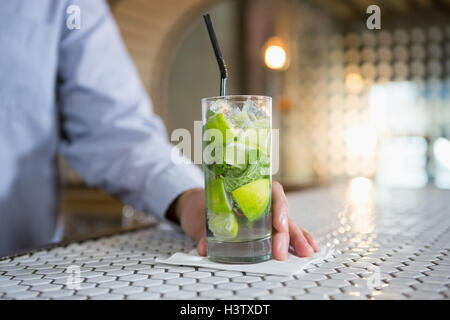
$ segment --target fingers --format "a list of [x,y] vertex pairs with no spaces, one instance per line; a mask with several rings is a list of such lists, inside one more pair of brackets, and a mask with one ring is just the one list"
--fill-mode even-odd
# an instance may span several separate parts
[[274,181],[272,187],[272,207],[274,232],[273,239],[273,255],[276,260],[284,260],[288,257],[289,243],[291,243],[297,255],[301,257],[308,257],[313,255],[318,249],[317,245],[310,234],[302,228],[296,224],[293,220],[289,218],[288,203],[283,188],[280,183]]
[[289,244],[289,234],[285,232],[278,232],[273,234],[272,241],[272,252],[273,256],[276,260],[280,260],[282,261],[287,259]]
[[313,248],[316,253],[318,250],[318,245],[316,241],[313,238],[306,230],[299,226],[299,227],[303,233],[303,234],[311,247]]
[[288,205],[286,197],[283,188],[279,182],[273,181],[272,186],[272,203],[273,225],[274,231],[272,241],[272,251],[273,257],[277,260],[286,260],[288,255],[289,243],[289,233],[288,218],[289,214],[288,209]]
[[206,256],[207,252],[207,242],[206,237],[202,237],[199,241],[197,245],[197,251],[200,256]]
[[305,237],[302,229],[291,219],[289,219],[289,232],[292,246],[293,246],[295,251],[298,256],[303,257],[308,257],[313,255],[314,251],[314,250],[311,246],[308,241]]
[[289,214],[288,209],[288,203],[282,185],[276,181],[273,181],[272,188],[272,204],[273,222],[273,226],[277,232],[289,232],[288,225],[288,218]]

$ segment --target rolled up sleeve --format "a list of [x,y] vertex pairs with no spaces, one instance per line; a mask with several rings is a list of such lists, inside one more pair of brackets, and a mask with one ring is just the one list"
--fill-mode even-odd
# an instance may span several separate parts
[[181,164],[172,161],[171,156],[174,147],[169,143],[163,123],[152,111],[151,103],[140,80],[137,72],[125,48],[108,7],[103,1],[73,1],[81,10],[81,29],[69,30],[63,25],[61,34],[58,77],[58,98],[63,136],[60,150],[71,165],[89,185],[100,187],[138,209],[163,218],[168,207],[177,196],[187,190],[198,187],[203,187],[203,176],[200,170],[189,162]]

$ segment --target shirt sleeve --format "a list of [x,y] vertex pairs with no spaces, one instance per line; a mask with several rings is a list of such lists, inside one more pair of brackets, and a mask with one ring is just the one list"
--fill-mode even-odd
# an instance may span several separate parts
[[175,148],[169,143],[163,123],[152,111],[151,103],[121,39],[120,34],[106,3],[102,1],[81,0],[67,3],[78,5],[81,13],[81,22],[80,29],[69,30],[64,23],[61,34],[58,70],[58,86],[57,91],[63,137],[60,150],[63,155],[88,185],[100,187],[140,210],[151,213],[162,219],[172,201],[184,191],[197,187],[203,187],[203,177],[201,170],[185,159],[183,165],[173,161],[171,155]]

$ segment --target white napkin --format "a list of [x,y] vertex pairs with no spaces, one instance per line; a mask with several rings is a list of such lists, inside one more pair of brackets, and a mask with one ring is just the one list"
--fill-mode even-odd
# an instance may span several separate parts
[[292,254],[288,253],[288,259],[284,261],[278,261],[273,259],[263,262],[255,264],[227,264],[214,262],[205,257],[197,255],[196,249],[191,250],[189,253],[178,252],[166,259],[157,258],[156,262],[173,265],[195,266],[215,269],[257,273],[274,275],[291,276],[302,272],[304,268],[313,263],[317,263],[331,256],[334,251],[334,247],[328,247],[324,245],[320,247],[318,252],[311,257],[305,258],[301,258]]

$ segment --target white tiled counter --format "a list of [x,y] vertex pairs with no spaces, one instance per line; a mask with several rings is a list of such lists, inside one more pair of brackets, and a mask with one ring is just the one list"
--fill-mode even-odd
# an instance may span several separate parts
[[[313,265],[297,276],[285,277],[258,274],[258,264],[252,274],[190,267],[175,267],[155,263],[155,257],[165,257],[177,251],[188,251],[194,248],[194,243],[181,233],[175,232],[166,225],[40,251],[15,257],[0,259],[0,299],[224,299],[450,299],[450,192],[432,188],[409,190],[394,190],[374,189],[370,181],[359,179],[346,186],[313,189],[288,195],[292,216],[322,243],[328,243],[337,247],[334,256],[321,264]],[[67,284],[69,266],[80,266],[81,288],[74,288]]]

